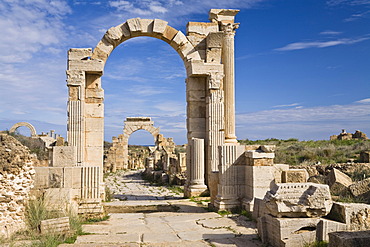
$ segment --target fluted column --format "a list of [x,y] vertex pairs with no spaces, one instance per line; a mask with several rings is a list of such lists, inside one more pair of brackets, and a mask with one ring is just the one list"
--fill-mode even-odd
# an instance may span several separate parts
[[191,141],[191,146],[190,150],[191,156],[190,167],[190,171],[188,171],[188,178],[186,187],[185,192],[186,197],[198,196],[207,189],[207,187],[204,182],[205,161],[204,156],[204,139],[194,138]]
[[225,76],[224,78],[225,116],[225,143],[237,143],[235,132],[235,79],[234,74],[235,70],[234,65],[234,43],[235,29],[237,29],[239,25],[235,23],[229,23],[225,24],[221,23],[221,29],[224,33],[222,51],[222,62],[224,66],[224,72]]

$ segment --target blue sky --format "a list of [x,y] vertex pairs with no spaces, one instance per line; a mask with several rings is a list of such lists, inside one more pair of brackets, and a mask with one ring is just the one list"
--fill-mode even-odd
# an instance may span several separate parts
[[[305,140],[328,139],[330,135],[339,133],[343,128],[352,133],[358,129],[370,134],[370,0],[242,0],[196,1],[175,0],[139,1],[123,0],[101,1],[25,0],[1,0],[0,8],[0,129],[9,129],[15,122],[28,121],[34,125],[39,133],[54,129],[65,137],[67,116],[66,111],[67,93],[65,69],[68,48],[94,48],[107,29],[135,17],[164,19],[171,25],[185,33],[187,21],[207,22],[210,8],[235,8],[241,10],[235,20],[241,24],[235,36],[236,80],[236,101],[237,135],[239,139],[294,138]],[[174,137],[176,144],[186,143],[185,69],[179,55],[165,42],[152,38],[134,38],[118,46],[108,60],[102,80],[105,93],[105,140],[122,133],[124,118],[131,116],[151,116],[166,137]],[[130,139],[130,144],[152,144],[153,140],[148,132],[140,131],[134,133]]]

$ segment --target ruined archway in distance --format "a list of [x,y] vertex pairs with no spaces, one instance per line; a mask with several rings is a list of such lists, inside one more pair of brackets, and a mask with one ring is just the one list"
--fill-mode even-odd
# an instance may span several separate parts
[[31,136],[32,137],[37,137],[37,133],[35,127],[31,124],[27,122],[19,122],[15,124],[14,124],[9,131],[10,133],[14,133],[19,127],[26,127],[30,130]]
[[154,128],[154,123],[151,119],[150,117],[128,117],[124,122],[124,126],[122,138],[121,142],[123,146],[123,161],[125,166],[128,162],[128,141],[131,135],[135,132],[139,130],[145,130],[152,134],[153,138],[154,138],[154,142],[156,142],[160,129],[155,127]]

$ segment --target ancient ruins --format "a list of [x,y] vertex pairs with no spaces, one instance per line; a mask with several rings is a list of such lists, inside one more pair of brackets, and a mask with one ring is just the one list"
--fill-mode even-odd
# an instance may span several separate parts
[[[309,173],[304,169],[291,169],[287,164],[275,164],[275,145],[239,145],[235,134],[234,37],[239,24],[234,21],[239,10],[223,9],[210,9],[208,22],[188,22],[186,35],[170,26],[164,20],[134,18],[109,29],[94,49],[88,48],[73,48],[68,51],[67,83],[68,89],[68,104],[67,145],[53,133],[38,135],[31,124],[22,122],[12,126],[11,133],[21,126],[29,127],[33,138],[44,138],[50,151],[50,163],[46,166],[34,167],[29,153],[18,145],[7,145],[7,135],[0,135],[2,160],[12,154],[18,162],[10,164],[0,172],[0,179],[2,192],[0,196],[0,223],[8,225],[0,234],[8,235],[20,228],[24,209],[23,201],[27,200],[30,188],[46,197],[53,204],[47,205],[54,210],[68,209],[81,214],[99,214],[103,213],[102,201],[105,197],[104,171],[115,172],[124,169],[144,168],[147,176],[159,177],[164,180],[185,182],[184,197],[194,197],[209,191],[211,209],[233,211],[244,209],[252,214],[257,221],[259,234],[263,242],[275,246],[298,246],[313,240],[329,240],[332,232],[347,230],[370,230],[370,206],[366,204],[357,204],[333,202],[331,194],[336,187],[338,192],[345,191],[355,196],[368,193],[369,179],[354,183],[334,168],[327,185],[309,182]],[[113,138],[113,146],[104,154],[104,92],[102,78],[105,64],[115,47],[128,40],[139,36],[153,37],[167,42],[182,58],[186,70],[187,138],[186,152],[177,152],[172,138],[165,138],[149,117],[128,117],[124,123],[123,133]],[[128,139],[136,130],[146,130],[153,135],[155,146],[129,159]],[[367,139],[366,135],[357,131],[352,135],[343,131],[340,135],[330,138],[342,140],[354,138]]]
[[352,133],[346,133],[348,132],[344,129],[342,129],[342,132],[338,135],[334,135],[330,136],[330,140],[344,140],[359,139],[366,140],[368,139],[366,134],[360,131],[361,130],[356,130],[355,133],[351,134]]

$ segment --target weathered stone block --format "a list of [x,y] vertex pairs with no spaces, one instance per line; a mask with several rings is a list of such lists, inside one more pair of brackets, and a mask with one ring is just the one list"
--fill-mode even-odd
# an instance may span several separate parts
[[285,164],[274,164],[275,170],[275,183],[282,183],[282,172],[285,171],[289,170],[289,165]]
[[127,24],[131,33],[131,35],[134,35],[135,32],[141,32],[142,28],[141,27],[141,20],[142,19],[138,18],[127,19]]
[[103,118],[104,116],[104,108],[102,104],[85,104],[85,117],[90,118]]
[[65,212],[66,208],[67,210],[67,205],[70,205],[72,202],[73,196],[72,198],[73,192],[74,191],[70,188],[49,188],[45,190],[44,198],[45,198],[46,206],[48,210],[53,210],[61,212]]
[[88,132],[101,132],[102,129],[104,129],[104,118],[85,118],[85,131]]
[[187,25],[187,34],[196,33],[202,35],[208,35],[208,33],[213,32],[218,32],[218,25],[217,23],[213,23],[195,22],[189,22]]
[[358,196],[364,197],[364,198],[368,199],[370,195],[370,178],[368,178],[361,181],[359,181],[350,185],[349,188],[349,189],[353,196],[357,197]]
[[178,31],[178,30],[175,29],[170,26],[167,25],[164,31],[162,36],[161,37],[164,41],[169,42],[174,38]]
[[154,20],[152,19],[142,19],[140,20],[141,24],[141,33],[151,33],[153,32]]
[[263,200],[263,199],[258,198],[254,198],[253,211],[252,215],[253,219],[257,220],[259,218],[268,213],[267,209]]
[[210,32],[207,36],[206,40],[207,48],[222,48],[222,46],[224,34],[223,32]]
[[341,222],[347,224],[347,230],[366,230],[370,229],[370,205],[366,204],[350,203],[346,203],[334,202],[331,210],[327,217],[327,218]]
[[158,33],[160,34],[164,33],[165,30],[167,26],[168,22],[158,19],[154,19],[153,31],[154,33]]
[[187,115],[196,118],[205,118],[206,116],[206,107],[204,102],[198,102],[194,101],[190,103],[192,104],[188,104],[187,111]]
[[193,75],[191,76],[200,75],[207,75],[210,73],[223,73],[223,64],[210,64],[202,62],[203,61],[192,60],[188,65],[187,70],[188,76]]
[[192,101],[205,102],[206,95],[205,90],[188,90],[187,93],[187,101]]
[[69,217],[62,217],[60,218],[56,218],[52,219],[42,220],[40,226],[41,234],[46,234],[50,233],[55,234],[63,234],[67,233],[70,229]]
[[327,215],[330,211],[332,204],[331,196],[328,185],[315,184],[311,183],[282,183],[280,184],[275,184],[271,190],[266,193],[264,200],[266,202],[266,206],[271,214],[277,217],[319,217]]
[[211,9],[209,12],[209,20],[213,22],[214,23],[222,22],[223,23],[234,23],[235,16],[239,11],[240,10],[232,9]]
[[205,131],[206,127],[206,123],[205,118],[199,118],[191,117],[190,119],[188,115],[187,124],[187,128],[189,132],[200,132]]
[[81,187],[81,176],[82,168],[80,167],[65,167],[64,170],[64,186],[65,188],[80,189]]
[[53,147],[52,158],[52,166],[55,167],[61,167],[76,166],[77,162],[77,147],[71,146],[55,146]]
[[190,91],[205,91],[206,89],[206,78],[200,77],[194,77],[190,78],[187,78],[186,83],[186,88],[187,92]]
[[352,183],[352,179],[347,175],[340,171],[334,168],[331,171],[328,176],[328,181],[331,191],[335,193],[335,194],[339,194],[345,192]]
[[257,159],[249,158],[247,156],[246,161],[246,165],[249,166],[272,166],[273,164],[273,159],[261,158]]
[[221,48],[208,48],[206,51],[206,62],[209,63],[219,64],[221,61],[222,52]]
[[283,171],[282,174],[282,183],[306,183],[308,179],[309,175],[306,169],[289,169],[291,170]]
[[104,68],[104,63],[103,61],[98,59],[93,59],[95,60],[69,60],[68,63],[68,69],[73,70],[91,71],[92,72],[102,73],[102,72]]
[[343,231],[347,230],[347,225],[344,223],[343,223],[322,218],[318,224],[317,227],[317,235],[316,233],[317,240],[322,241],[329,241],[329,236],[328,234],[332,232]]
[[49,184],[48,188],[62,188],[63,186],[63,178],[64,174],[63,171],[63,167],[48,167],[49,169]]
[[258,151],[248,151],[244,153],[247,158],[258,159],[263,159],[261,158],[269,159],[273,159],[275,158],[275,154],[273,153],[269,153]]
[[370,231],[366,231],[348,232],[343,231],[339,232],[333,232],[329,233],[329,247],[365,247],[369,246],[370,240]]
[[305,243],[313,242],[316,238],[316,227],[320,220],[319,218],[276,218],[270,215],[266,214],[257,219],[258,233],[263,243],[268,244],[275,247],[303,247]]
[[245,189],[245,196],[247,200],[243,204],[245,208],[249,211],[253,210],[253,203],[254,198],[258,198],[263,199],[267,191],[269,191],[272,184],[273,185],[275,168],[272,166],[245,166],[245,178],[246,182]]
[[49,187],[49,167],[35,167],[35,176],[34,185],[34,189],[38,189],[47,188]]
[[92,49],[90,48],[73,48],[68,51],[68,60],[80,60],[84,58],[90,57],[92,54]]

